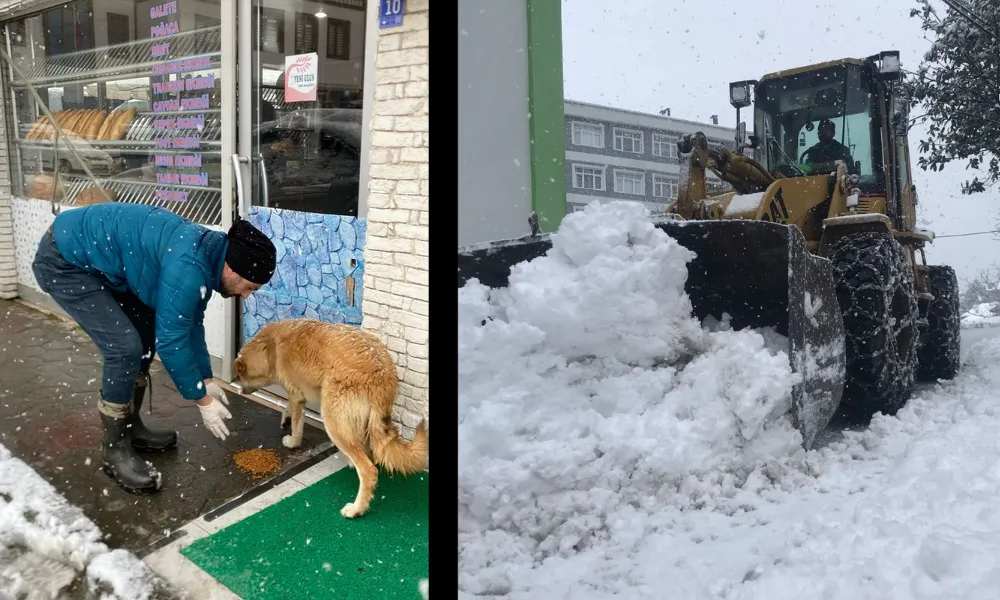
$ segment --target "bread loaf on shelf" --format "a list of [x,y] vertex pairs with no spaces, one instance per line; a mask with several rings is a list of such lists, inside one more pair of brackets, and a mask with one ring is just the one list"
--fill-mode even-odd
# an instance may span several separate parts
[[54,115],[55,124],[61,126],[70,114],[71,111],[67,110],[62,110]]
[[[52,114],[53,120],[62,130],[61,135],[75,139],[97,140],[106,139],[119,139],[123,136],[135,113],[135,108],[116,112],[109,116],[107,111],[96,109],[75,109],[58,111]],[[25,136],[24,140],[46,140],[53,141],[55,137],[55,128],[46,116],[42,115],[34,123]],[[128,118],[128,123],[124,127],[120,138],[106,137],[113,134],[112,126],[123,118]]]
[[[52,125],[47,116],[43,114],[36,121],[24,139],[46,139],[47,131],[52,129]],[[56,120],[64,111],[58,111],[52,114],[53,120]]]
[[36,135],[39,129],[43,123],[46,119],[46,115],[42,115],[35,121],[29,129],[24,138],[26,140],[33,139],[34,135]]
[[74,125],[72,131],[77,134],[83,137],[86,130],[87,125],[92,117],[97,113],[96,109],[83,110],[79,118]]
[[109,129],[106,135],[108,140],[112,141],[116,141],[124,139],[129,127],[135,116],[136,112],[136,107],[131,107],[123,111],[119,111],[122,113],[119,117]]
[[[28,189],[28,197],[46,200],[51,200],[53,197],[53,192],[55,181],[53,175],[45,172],[35,173]],[[64,188],[61,183],[55,190],[55,200],[62,200],[64,196]]]
[[97,132],[95,139],[98,140],[107,140],[107,133],[113,125],[114,121],[120,117],[120,113],[116,112],[111,112],[106,116]]
[[85,206],[109,202],[117,200],[117,193],[112,189],[105,189],[95,186],[89,186],[78,193],[75,199],[75,204],[79,206]]
[[[66,130],[66,126],[67,124],[73,116],[74,111],[70,110],[65,110],[54,114],[53,117],[56,124],[64,131]],[[38,139],[42,139],[50,141],[55,140],[56,129],[51,124],[46,122],[42,126],[39,132]]]
[[77,124],[84,115],[85,111],[77,110],[69,110],[70,114],[61,125],[63,132],[73,132]]
[[94,113],[87,123],[85,128],[82,133],[84,138],[88,140],[94,140],[98,139],[97,135],[106,119],[107,115],[107,111],[99,110]]

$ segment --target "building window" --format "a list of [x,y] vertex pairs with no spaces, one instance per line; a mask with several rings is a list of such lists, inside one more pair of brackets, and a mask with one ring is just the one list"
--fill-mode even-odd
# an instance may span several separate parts
[[707,191],[714,192],[721,192],[730,190],[730,185],[726,182],[718,179],[712,178],[714,179],[706,179],[706,187]]
[[255,38],[260,40],[261,48],[262,52],[279,53],[284,53],[285,43],[284,44],[285,22],[285,11],[281,9],[277,9],[263,8],[261,16],[261,25],[260,26],[262,33],[257,33],[258,24],[257,19],[253,21],[252,25],[254,32]]
[[598,191],[605,191],[604,174],[604,169],[599,167],[594,167],[574,164],[573,167],[573,187],[579,189],[586,189]]
[[[106,16],[107,20],[107,32],[108,44],[112,46],[123,44],[131,41],[130,28],[130,17],[126,15],[108,12]],[[129,48],[120,47],[110,49],[109,53],[116,58],[128,58]]]
[[294,50],[295,54],[304,54],[317,52],[319,35],[319,23],[318,19],[314,14],[306,13],[296,13],[295,24]]
[[600,148],[604,148],[604,129],[603,125],[579,122],[572,122],[572,144],[585,147]]
[[622,170],[614,170],[614,189],[616,193],[628,194],[645,196],[644,185],[644,174],[641,172]]
[[638,154],[643,154],[643,137],[641,131],[617,128],[614,128],[614,150],[622,152]]
[[663,198],[672,201],[677,198],[678,184],[676,180],[668,176],[660,174],[655,174],[652,176],[653,184],[653,197],[658,198]]
[[735,143],[723,140],[713,139],[708,139],[707,141],[710,150],[714,150],[718,151],[724,148],[728,149],[731,151],[735,151]]
[[348,60],[350,56],[350,21],[335,19],[327,19],[327,41],[326,48],[327,58],[335,60]]
[[652,136],[652,154],[655,156],[669,158],[677,158],[677,147],[675,139],[664,134],[654,134]]

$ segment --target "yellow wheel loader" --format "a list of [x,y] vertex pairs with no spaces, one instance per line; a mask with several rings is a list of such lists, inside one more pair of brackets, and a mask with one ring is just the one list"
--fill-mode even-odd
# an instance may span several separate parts
[[[916,191],[911,179],[908,139],[908,103],[902,88],[899,52],[891,51],[863,59],[845,59],[768,74],[758,80],[730,84],[730,101],[737,110],[736,150],[710,150],[702,132],[678,141],[682,157],[679,193],[656,224],[697,256],[688,266],[686,289],[697,317],[729,318],[733,328],[772,328],[787,338],[792,370],[802,377],[793,392],[792,415],[808,449],[835,414],[862,421],[879,412],[892,414],[907,402],[916,380],[950,379],[958,373],[960,341],[957,279],[951,266],[927,266],[923,246],[934,239],[932,232],[916,228]],[[459,250],[459,285],[474,277],[493,287],[505,286],[511,265],[544,254],[550,246],[546,235],[534,235]],[[707,170],[731,185],[732,191],[709,195],[706,184]],[[748,137],[738,111],[754,104],[754,134]]]

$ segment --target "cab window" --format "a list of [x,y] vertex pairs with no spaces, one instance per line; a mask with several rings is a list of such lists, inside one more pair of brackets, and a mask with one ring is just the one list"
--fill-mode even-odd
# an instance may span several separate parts
[[827,165],[812,165],[802,161],[804,153],[819,142],[820,121],[829,120],[835,125],[834,139],[848,148],[854,163],[849,166],[851,171],[860,174],[862,191],[875,191],[884,188],[880,135],[873,84],[860,65],[844,65],[765,82],[758,86],[755,108],[755,132],[760,141],[762,162],[769,171],[793,177],[803,171],[809,174],[815,168],[827,168]]

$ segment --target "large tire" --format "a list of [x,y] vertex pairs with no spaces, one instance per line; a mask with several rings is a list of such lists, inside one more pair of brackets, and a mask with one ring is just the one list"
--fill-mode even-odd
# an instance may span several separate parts
[[877,412],[892,415],[908,401],[914,384],[919,340],[917,327],[918,307],[913,281],[913,272],[906,259],[902,246],[888,233],[865,233],[848,234],[831,245],[829,257],[833,265],[838,301],[843,317],[846,340],[847,371],[840,411],[842,416],[852,421],[865,421]]
[[936,298],[929,304],[928,317],[928,330],[925,345],[919,349],[919,357],[918,380],[931,383],[940,379],[950,380],[957,375],[960,365],[961,315],[959,305],[959,288],[956,274],[953,268],[948,266],[929,266],[929,279],[930,291]]

